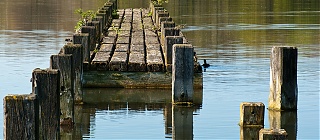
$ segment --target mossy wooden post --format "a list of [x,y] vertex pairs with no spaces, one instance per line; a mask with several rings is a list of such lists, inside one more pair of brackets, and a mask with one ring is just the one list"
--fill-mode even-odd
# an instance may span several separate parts
[[284,111],[270,110],[268,111],[269,123],[270,129],[285,129],[288,134],[288,139],[293,139],[293,140],[297,139],[297,111]]
[[183,42],[183,38],[179,36],[168,36],[165,38],[164,49],[163,48],[164,52],[165,63],[167,71],[171,72],[172,70],[172,53],[173,45],[176,44],[182,44]]
[[173,105],[172,110],[172,139],[175,140],[192,140],[193,138],[193,108],[191,107],[181,106]]
[[270,81],[269,107],[269,109],[274,110],[297,110],[298,89],[297,86],[297,48],[295,47],[280,46],[276,46],[272,48],[271,58]]
[[73,58],[71,54],[60,54],[58,55],[52,55],[50,61],[50,68],[53,69],[58,69],[60,72],[60,87],[61,85],[60,94],[60,111],[61,109],[60,121],[61,125],[72,125],[74,121],[74,80],[73,82],[74,73]]
[[32,84],[32,88],[33,94],[36,94],[38,98],[39,108],[39,138],[40,140],[55,139],[59,139],[60,135],[59,133],[60,129],[60,74],[59,70],[55,69],[48,69],[44,70],[37,68],[33,70],[32,77],[33,81]]
[[194,64],[193,61],[193,57],[194,49],[192,45],[186,44],[174,44],[173,47],[173,54],[172,81],[172,102],[176,104],[185,103],[189,103],[189,102],[193,103],[193,77],[194,73],[193,68]]
[[83,58],[82,62],[89,62],[90,58],[89,41],[90,43],[89,38],[89,34],[87,33],[81,33],[77,34],[74,34],[73,37],[73,44],[81,44],[83,47],[82,54],[83,54],[82,58]]
[[264,120],[265,106],[263,103],[259,102],[242,102],[240,106],[240,123],[239,121],[240,129],[240,139],[258,139],[259,137],[259,130],[264,127]]
[[38,109],[39,107],[37,99],[35,94],[31,94],[13,95],[14,94],[5,96],[3,101],[4,107],[4,138],[5,140],[14,139],[18,140],[19,139],[29,139],[34,140],[39,139],[39,131],[38,126],[39,118],[39,113]]
[[82,53],[82,45],[78,44],[73,44],[69,43],[71,44],[67,44],[63,47],[64,51],[64,54],[72,54],[73,63],[72,63],[74,71],[73,73],[72,80],[74,84],[73,88],[74,90],[74,100],[75,104],[81,104],[82,102],[82,85],[81,80],[83,71],[82,66],[83,68]]
[[283,129],[261,129],[259,132],[259,140],[288,140],[287,136],[288,136],[287,132]]
[[[92,26],[82,26],[81,31],[81,33],[88,33],[89,35],[89,43],[90,41],[89,46],[89,51],[93,51],[96,47],[96,39],[97,41],[96,36],[96,27]],[[92,60],[88,61],[91,62],[91,61]]]

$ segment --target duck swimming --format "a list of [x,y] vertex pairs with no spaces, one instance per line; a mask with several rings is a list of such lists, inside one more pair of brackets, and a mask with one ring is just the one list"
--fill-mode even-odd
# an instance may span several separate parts
[[206,59],[204,59],[204,64],[201,65],[205,68],[211,67],[209,66],[211,65],[206,62]]

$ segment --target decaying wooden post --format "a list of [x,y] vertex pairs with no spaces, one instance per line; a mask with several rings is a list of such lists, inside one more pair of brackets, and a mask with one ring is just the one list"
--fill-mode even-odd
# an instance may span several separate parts
[[259,137],[259,133],[260,129],[264,128],[264,121],[265,105],[261,102],[242,102],[240,106],[240,123],[239,121],[240,129],[240,139],[258,139]]
[[39,139],[41,140],[54,139],[59,139],[60,135],[59,136],[60,122],[60,74],[59,70],[55,69],[48,69],[44,70],[37,68],[33,70],[32,77],[33,82],[32,83],[32,88],[33,94],[36,94],[38,98],[39,108]]
[[82,54],[84,55],[82,56],[83,60],[81,61],[85,62],[85,61],[89,62],[90,58],[89,42],[89,34],[87,33],[81,33],[77,34],[74,34],[73,37],[73,44],[81,44],[83,47]]
[[81,45],[80,44],[76,44],[68,43],[63,47],[64,51],[64,54],[72,54],[73,64],[72,63],[73,67],[74,70],[72,78],[74,90],[74,102],[77,104],[81,104],[82,102],[82,85],[81,80],[83,69],[82,70],[83,65],[82,56],[82,50],[83,50]]
[[193,138],[193,109],[192,107],[182,106],[173,105],[172,110],[172,139],[175,140],[192,140]]
[[39,118],[39,113],[38,109],[39,107],[37,99],[35,94],[25,94],[21,95],[17,94],[15,95],[9,95],[5,96],[3,101],[4,105],[4,139],[8,140],[11,139],[32,139],[34,140],[39,139],[39,131],[38,126]]
[[52,55],[50,61],[50,68],[53,69],[58,69],[60,72],[60,87],[61,85],[60,94],[60,111],[61,109],[60,121],[61,125],[72,125],[74,121],[74,83],[73,79],[74,75],[73,58],[71,54],[60,54],[58,55]]
[[164,49],[164,53],[165,63],[167,71],[171,72],[172,70],[172,53],[173,45],[176,44],[183,44],[183,38],[180,36],[169,36],[165,37]]
[[193,103],[193,80],[194,70],[193,68],[194,64],[193,59],[194,49],[192,45],[186,44],[174,44],[173,47],[173,58],[172,79],[172,102],[176,104],[185,103],[189,103],[189,102]]
[[298,91],[297,84],[297,48],[295,47],[280,46],[280,47],[277,46],[272,48],[271,58],[270,81],[269,107],[269,109],[274,110],[296,110],[297,108]]
[[164,10],[164,8],[162,7],[154,7],[152,10],[152,19],[155,24],[156,22],[156,14],[158,10]]
[[[181,33],[180,29],[174,28],[165,28],[165,26],[174,26],[171,24],[163,24],[163,28],[161,28],[161,35],[160,40],[161,44],[165,44],[165,38],[168,36],[180,36],[180,31]],[[183,42],[182,40],[182,42],[181,45]]]
[[155,24],[159,29],[161,25],[160,18],[164,17],[169,18],[169,12],[168,12],[164,10],[157,10],[156,13],[156,20]]
[[251,126],[264,127],[264,119],[265,105],[261,102],[242,102],[240,106],[240,120],[239,124],[240,126],[249,127]]
[[288,136],[287,132],[283,129],[261,129],[259,132],[259,140],[287,140],[287,136]]
[[89,44],[89,50],[92,51],[96,48],[96,39],[97,41],[96,34],[96,27],[94,26],[82,26],[81,31],[81,33],[87,33],[89,34],[89,38],[90,44],[89,42],[90,46]]

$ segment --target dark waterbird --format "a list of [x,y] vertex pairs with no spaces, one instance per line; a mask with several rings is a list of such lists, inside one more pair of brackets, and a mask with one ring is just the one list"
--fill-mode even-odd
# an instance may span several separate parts
[[201,65],[205,68],[211,67],[209,66],[211,65],[206,62],[206,59],[204,59],[204,64]]

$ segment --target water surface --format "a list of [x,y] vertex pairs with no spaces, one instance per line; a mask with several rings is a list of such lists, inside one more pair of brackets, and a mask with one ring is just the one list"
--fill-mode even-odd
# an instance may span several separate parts
[[[185,111],[192,114],[192,130],[194,139],[240,139],[240,129],[237,124],[239,120],[239,106],[241,102],[262,102],[268,107],[270,54],[272,46],[277,46],[281,45],[298,47],[298,111],[291,118],[288,130],[290,139],[319,139],[319,82],[320,72],[319,68],[320,58],[320,4],[318,0],[296,1],[285,0],[281,1],[265,1],[235,0],[231,1],[219,0],[171,0],[165,7],[177,25],[185,26],[182,30],[194,47],[201,63],[204,58],[212,65],[203,74],[204,85],[202,99],[202,106],[197,108]],[[79,8],[95,10],[103,4],[105,0],[72,0],[67,2],[62,0],[49,0],[45,1],[31,0],[1,0],[0,5],[0,62],[2,70],[0,74],[0,94],[2,98],[9,93],[31,93],[31,71],[36,67],[45,68],[49,67],[49,56],[58,52],[64,43],[64,38],[72,36],[75,24],[79,17],[72,12]],[[103,100],[99,103],[76,108],[79,116],[77,118],[84,122],[72,133],[62,133],[64,139],[104,139],[108,138],[137,139],[172,139],[172,112],[178,112],[168,102],[170,98],[170,90],[146,91],[117,90],[113,92],[106,90],[100,90],[91,94],[104,93],[107,100]],[[119,0],[119,8],[138,7],[147,7],[148,3],[142,0]],[[269,111],[266,110],[265,119],[265,128],[269,128]],[[3,124],[3,109],[0,107],[0,124]],[[0,133],[4,129],[0,127]]]

